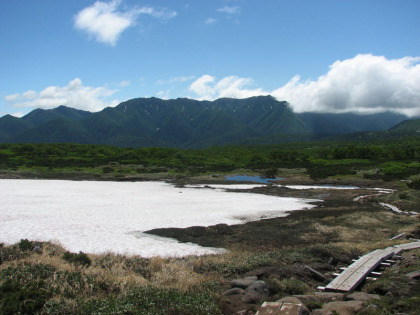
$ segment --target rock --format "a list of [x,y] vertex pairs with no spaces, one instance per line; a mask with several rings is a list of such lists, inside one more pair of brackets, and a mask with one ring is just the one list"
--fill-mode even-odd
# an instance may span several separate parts
[[261,267],[253,270],[247,273],[247,275],[257,276],[258,279],[264,278],[268,278],[271,274],[275,274],[279,272],[279,268],[270,266],[271,267],[265,266],[267,267]]
[[299,298],[291,296],[286,296],[288,297],[284,297],[276,301],[276,302],[281,303],[290,303],[299,304],[303,304],[301,300]]
[[350,294],[345,297],[345,300],[352,300],[365,301],[374,299],[375,300],[381,300],[381,297],[377,295],[373,294],[369,294],[364,292],[355,292]]
[[239,294],[243,294],[244,290],[240,288],[233,288],[229,290],[228,290],[223,293],[223,296],[226,296]]
[[286,297],[282,299],[275,302],[264,302],[261,306],[259,310],[256,315],[279,314],[286,314],[284,315],[290,314],[309,315],[310,313],[309,309],[304,305],[296,298],[290,297]]
[[290,314],[290,315],[294,314],[305,315],[309,315],[310,313],[309,309],[307,308],[302,304],[286,303],[282,303],[281,311],[283,312],[280,314]]
[[249,276],[244,278],[244,280],[250,280],[257,281],[258,279],[258,277],[254,275],[253,276]]
[[295,297],[299,299],[305,305],[320,303],[321,303],[320,299],[313,295],[294,295],[291,297]]
[[305,267],[310,273],[314,279],[322,282],[326,282],[327,280],[327,279],[324,275],[317,271],[306,265],[305,266]]
[[335,311],[337,314],[344,315],[353,315],[360,311],[364,308],[365,302],[363,301],[334,301],[336,302],[331,302],[324,305],[323,309],[329,310],[330,311],[334,313]]
[[247,288],[255,282],[257,280],[249,279],[236,279],[232,281],[231,282],[231,287],[234,288],[240,288],[245,289]]
[[362,313],[366,313],[369,314],[373,313],[374,314],[378,314],[379,312],[379,307],[377,305],[371,304],[369,305],[362,310]]
[[43,250],[42,252],[42,249],[40,245],[35,245],[33,249],[32,250],[32,251],[37,253],[42,254]]
[[243,293],[242,300],[245,303],[257,304],[261,302],[264,298],[268,297],[269,293],[268,287],[265,281],[257,280],[252,283],[249,287],[247,287]]
[[416,280],[420,279],[420,270],[418,271],[416,271],[408,273],[405,275],[407,276],[409,280]]
[[272,302],[264,302],[260,307],[256,315],[257,315],[278,314],[281,310],[281,307],[282,303]]
[[330,311],[325,309],[316,309],[314,310],[309,314],[314,315],[332,315],[334,314]]
[[344,297],[344,294],[342,293],[323,292],[322,292],[315,292],[314,294],[320,301],[325,303],[328,302],[339,301],[343,301]]
[[289,297],[283,297],[283,298],[276,301],[277,303],[281,303],[296,304],[302,305],[301,310],[301,315],[310,314],[310,313],[309,309],[305,306],[301,299],[297,298],[299,297],[291,296],[287,296]]

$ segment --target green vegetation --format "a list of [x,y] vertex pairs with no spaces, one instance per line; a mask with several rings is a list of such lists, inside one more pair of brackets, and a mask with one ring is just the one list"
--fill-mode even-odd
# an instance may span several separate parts
[[91,265],[91,259],[84,253],[80,251],[78,254],[67,252],[63,255],[63,259],[67,261],[68,262],[73,263],[75,266],[88,267]]
[[[308,190],[296,192],[280,186],[270,186],[254,189],[255,193],[322,199],[322,207],[292,212],[290,216],[230,226],[223,224],[207,227],[193,227],[185,229],[160,229],[148,232],[206,246],[222,247],[231,251],[225,254],[198,257],[172,258],[127,256],[110,253],[99,255],[68,252],[56,244],[35,242],[25,239],[9,247],[0,243],[0,314],[117,314],[221,314],[231,307],[222,293],[227,289],[230,280],[254,274],[268,283],[271,301],[287,295],[312,293],[317,286],[326,284],[313,278],[304,266],[308,266],[327,275],[350,263],[352,259],[374,249],[387,247],[403,241],[389,241],[391,237],[404,232],[407,237],[420,238],[418,218],[407,215],[396,215],[380,206],[377,202],[387,202],[407,211],[417,211],[420,206],[420,142],[418,136],[393,142],[320,142],[259,146],[231,146],[184,150],[172,148],[124,148],[101,145],[61,144],[0,144],[0,176],[5,178],[24,177],[114,180],[139,180],[153,178],[174,178],[181,185],[190,181],[220,180],[227,173],[249,173],[271,176],[290,177],[293,183],[306,183],[321,179],[326,183],[358,184],[362,187],[393,187],[394,192],[369,198],[361,202],[353,202],[356,196],[371,194],[371,190]],[[377,282],[368,285],[363,289],[370,293],[384,294],[393,293],[376,303],[380,314],[406,312],[414,315],[418,307],[419,285],[413,286],[403,274],[419,269],[418,260],[413,259],[409,265],[401,267],[399,274],[389,271]]]
[[305,169],[307,174],[313,179],[322,179],[330,176],[347,175],[361,175],[368,179],[382,179],[387,180],[408,178],[420,172],[420,142],[417,137],[395,142],[365,144],[361,143],[326,143],[322,142],[302,143],[262,146],[231,146],[184,150],[172,148],[123,148],[99,145],[61,144],[0,144],[0,168],[3,173],[11,172],[32,173],[39,176],[47,175],[51,177],[57,177],[74,174],[99,177],[133,177],[146,174],[166,173],[170,175],[192,175],[216,172],[224,173],[240,169],[248,169],[264,175],[274,176],[280,168],[294,169],[298,168]]
[[49,110],[36,109],[21,118],[8,115],[0,117],[0,142],[21,143],[61,143],[65,142],[91,144],[105,144],[123,147],[147,147],[152,146],[186,148],[204,148],[210,146],[240,144],[273,144],[285,142],[309,141],[336,135],[346,135],[356,132],[362,132],[355,137],[366,139],[374,138],[379,139],[400,138],[409,134],[414,135],[418,129],[418,122],[412,121],[398,125],[395,130],[386,130],[408,119],[404,115],[392,113],[384,113],[360,115],[349,113],[338,114],[294,113],[287,102],[277,100],[271,96],[259,96],[242,99],[223,98],[213,101],[199,101],[183,98],[164,100],[156,98],[139,98],[128,100],[115,107],[109,107],[99,112],[93,113],[62,106]]

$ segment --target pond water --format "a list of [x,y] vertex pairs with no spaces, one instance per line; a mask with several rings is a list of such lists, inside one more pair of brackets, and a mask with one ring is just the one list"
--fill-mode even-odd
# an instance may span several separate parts
[[179,188],[163,182],[118,182],[39,180],[5,180],[0,180],[0,243],[13,244],[24,238],[42,241],[52,241],[60,243],[68,250],[73,252],[100,253],[109,251],[124,254],[137,254],[145,257],[160,256],[175,256],[198,255],[221,252],[221,249],[206,248],[193,244],[179,243],[175,240],[148,235],[142,232],[155,228],[174,227],[183,228],[196,225],[207,226],[220,223],[233,224],[242,223],[246,220],[257,220],[263,217],[275,217],[287,215],[287,211],[297,210],[314,207],[309,199],[279,197],[248,193],[234,193],[216,189]]
[[274,181],[284,179],[282,178],[277,177],[275,178],[270,178],[258,176],[238,175],[233,175],[231,176],[227,176],[226,175],[225,180],[233,181],[248,182],[253,182],[267,184],[274,182]]

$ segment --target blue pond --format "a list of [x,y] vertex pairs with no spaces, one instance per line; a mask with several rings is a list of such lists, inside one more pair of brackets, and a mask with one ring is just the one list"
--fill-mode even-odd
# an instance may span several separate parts
[[226,176],[225,179],[228,180],[232,181],[251,182],[255,182],[260,183],[267,184],[271,183],[276,180],[280,180],[284,178],[269,178],[258,176],[237,175],[232,175],[234,176]]

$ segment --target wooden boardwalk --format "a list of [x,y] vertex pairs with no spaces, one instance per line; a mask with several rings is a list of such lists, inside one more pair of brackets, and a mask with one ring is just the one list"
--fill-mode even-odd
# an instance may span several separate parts
[[389,247],[385,249],[379,249],[369,253],[361,257],[347,268],[324,288],[328,291],[346,292],[350,292],[357,288],[364,279],[384,261],[395,255],[397,255],[404,250],[420,248],[420,241]]
[[302,304],[289,303],[285,302],[265,302],[261,305],[260,310],[254,315],[269,315],[267,314],[276,315],[301,315],[303,311],[303,307]]

